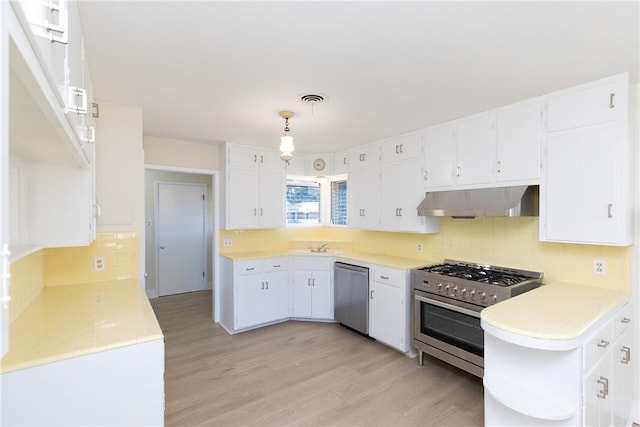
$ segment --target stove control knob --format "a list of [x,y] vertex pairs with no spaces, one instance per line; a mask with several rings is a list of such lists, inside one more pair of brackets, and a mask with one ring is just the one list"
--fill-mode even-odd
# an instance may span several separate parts
[[497,295],[492,295],[491,294],[490,299],[491,304],[494,304],[498,302],[498,298]]
[[476,292],[475,290],[471,290],[471,292],[469,294],[469,299],[473,300],[474,302],[476,298]]
[[486,300],[486,294],[487,293],[483,292],[479,295],[479,301],[481,302],[485,302]]
[[443,285],[441,282],[437,284],[437,290],[438,292],[442,292]]
[[458,288],[459,287],[455,286],[452,291],[452,294],[455,296],[459,295],[458,294]]
[[463,288],[460,293],[462,298],[466,299],[467,297],[467,289],[465,288]]
[[447,284],[445,287],[444,291],[446,292],[444,293],[448,293],[450,288],[451,288],[450,284]]

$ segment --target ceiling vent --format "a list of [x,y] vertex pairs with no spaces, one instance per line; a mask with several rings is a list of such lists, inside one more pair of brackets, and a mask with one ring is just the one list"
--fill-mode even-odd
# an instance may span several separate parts
[[323,95],[316,93],[309,93],[301,96],[301,101],[307,103],[314,105],[318,103],[320,103],[324,101],[326,97]]

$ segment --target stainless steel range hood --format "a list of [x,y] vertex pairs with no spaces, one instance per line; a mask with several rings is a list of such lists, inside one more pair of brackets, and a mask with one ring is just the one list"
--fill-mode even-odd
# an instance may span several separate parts
[[427,192],[424,199],[417,208],[418,216],[444,216],[468,218],[483,216],[499,216],[504,217],[527,216],[539,216],[539,186],[514,186],[512,187],[504,187],[434,192]]

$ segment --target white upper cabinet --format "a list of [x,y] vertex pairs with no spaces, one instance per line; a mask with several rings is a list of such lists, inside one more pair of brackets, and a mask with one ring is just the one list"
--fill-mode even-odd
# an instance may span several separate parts
[[627,95],[621,93],[621,82],[615,79],[610,79],[594,84],[587,84],[584,88],[575,90],[570,93],[561,92],[551,95],[548,100],[548,117],[547,128],[548,132],[553,132],[618,120],[621,112],[627,113]]
[[[10,242],[14,261],[35,248],[88,245],[95,238],[94,187],[93,146],[88,147],[82,137],[87,116],[75,108],[71,114],[68,103],[67,90],[72,81],[76,85],[90,85],[90,76],[84,71],[88,68],[83,55],[83,39],[76,2],[46,2],[7,2],[4,28],[8,30],[8,56],[2,58],[3,72],[8,71],[9,141],[8,145],[11,173],[9,181],[10,229]],[[87,103],[86,92],[80,98],[83,105]]]
[[455,185],[455,157],[456,141],[455,137],[456,131],[454,125],[446,124],[427,129],[424,135],[424,169],[423,178],[425,188],[434,189],[451,186]]
[[285,163],[281,160],[277,151],[261,150],[256,147],[236,145],[229,144],[226,155],[227,163],[227,167],[265,170],[285,172]]
[[475,186],[485,186],[493,181],[494,150],[495,132],[495,113],[485,113],[434,127],[426,130],[425,135],[424,161],[425,167],[423,177],[425,190],[446,190],[454,187],[469,188]]
[[495,118],[494,114],[485,114],[460,121],[457,126],[456,141],[456,185],[486,184],[491,182],[492,178],[493,152],[494,138],[494,128]]
[[380,144],[370,144],[368,145],[360,146],[355,149],[350,151],[349,156],[349,172],[355,171],[378,166],[380,162]]
[[333,174],[337,175],[347,173],[349,168],[349,160],[350,160],[348,151],[345,151],[334,154]]
[[220,147],[220,156],[225,169],[222,201],[223,205],[221,222],[224,229],[280,228],[284,226],[284,212],[286,179],[284,165],[277,151],[260,150],[254,147],[226,144]]
[[507,183],[535,183],[540,179],[541,157],[542,123],[541,124],[542,104],[540,100],[529,101],[498,110],[496,114],[496,142],[495,156],[496,182]]
[[348,190],[347,194],[348,200],[348,224],[349,228],[355,228],[373,230],[379,229],[380,225],[380,168],[369,168],[356,171],[350,171],[348,179]]
[[[628,134],[628,74],[622,74],[552,94],[548,99],[548,127],[546,137],[546,158],[541,188],[540,239],[550,241],[625,246],[633,243],[633,210],[631,150]],[[574,110],[582,112],[579,117],[575,115]]]
[[415,133],[413,134],[407,135],[389,140],[381,144],[381,158],[382,162],[386,162],[403,160],[418,157],[422,155],[422,133]]

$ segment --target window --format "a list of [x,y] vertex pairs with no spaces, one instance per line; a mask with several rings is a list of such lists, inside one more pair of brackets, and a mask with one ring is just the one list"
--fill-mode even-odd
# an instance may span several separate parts
[[335,225],[347,225],[347,180],[342,180],[340,181],[335,181],[331,182],[331,223]]
[[320,183],[313,181],[291,180],[287,180],[286,199],[286,225],[318,225],[321,223],[320,210]]

